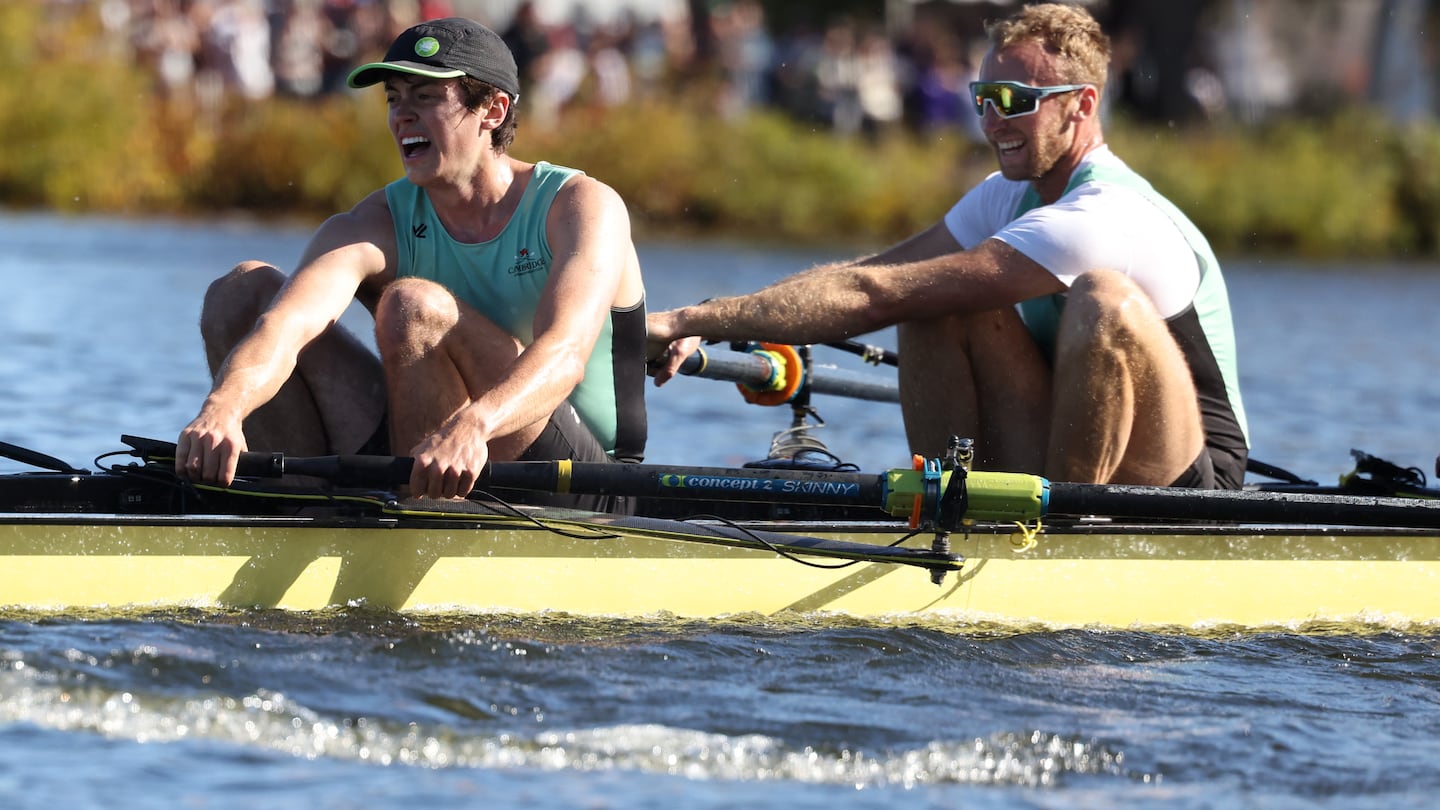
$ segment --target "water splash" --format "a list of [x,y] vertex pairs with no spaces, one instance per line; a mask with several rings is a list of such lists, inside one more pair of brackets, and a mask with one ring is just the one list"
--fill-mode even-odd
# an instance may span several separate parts
[[948,784],[1050,786],[1067,774],[1090,774],[1151,779],[1125,771],[1123,754],[1097,743],[1046,732],[1004,733],[982,739],[931,742],[918,748],[872,752],[799,746],[761,734],[730,735],[652,724],[626,724],[532,734],[466,734],[441,725],[325,717],[282,694],[263,691],[241,697],[218,695],[182,698],[58,682],[55,673],[37,671],[14,659],[0,673],[0,725],[28,724],[52,730],[95,734],[142,743],[175,743],[198,740],[262,749],[299,758],[359,761],[385,766],[644,772],[699,780],[774,781],[866,787]]

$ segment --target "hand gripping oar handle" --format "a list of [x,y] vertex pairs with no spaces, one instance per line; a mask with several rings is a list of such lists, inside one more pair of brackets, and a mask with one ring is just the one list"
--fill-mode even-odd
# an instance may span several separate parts
[[[701,347],[685,359],[678,370],[681,374],[738,383],[759,391],[777,390],[783,386],[785,372],[768,354],[744,352],[710,353]],[[873,401],[898,402],[898,392],[895,384],[865,374],[812,364],[806,371],[810,392]]]

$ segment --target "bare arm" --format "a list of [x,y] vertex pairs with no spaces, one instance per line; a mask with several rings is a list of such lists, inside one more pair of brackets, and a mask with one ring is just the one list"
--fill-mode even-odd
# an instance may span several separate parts
[[[941,223],[874,256],[821,266],[788,277],[754,293],[651,314],[647,320],[652,353],[657,353],[673,341],[695,336],[718,340],[761,340],[778,343],[813,344],[852,337],[902,322],[994,309],[1044,294],[1063,291],[1064,285],[1045,269],[998,239],[988,239],[970,251],[963,251]],[[671,377],[685,357],[673,351],[656,375],[657,384]]]
[[246,449],[242,428],[243,420],[274,397],[295,369],[298,355],[307,345],[338,320],[363,286],[385,272],[394,245],[389,216],[382,193],[377,200],[374,194],[349,212],[332,217],[319,228],[304,251],[300,265],[249,334],[237,345],[218,370],[214,383],[196,418],[181,432],[177,445],[176,471],[183,476],[228,485],[233,479],[238,454]]
[[[424,481],[440,478],[447,466],[478,472],[485,462],[487,441],[511,434],[546,418],[568,397],[584,376],[585,365],[613,305],[634,303],[640,299],[638,264],[631,239],[628,214],[622,200],[610,187],[581,175],[567,183],[558,194],[547,219],[547,235],[553,258],[549,277],[534,319],[534,338],[496,384],[451,416],[438,431],[415,448],[416,471],[412,477],[412,491],[425,489]],[[455,491],[465,492],[472,481],[463,473]]]
[[635,261],[628,213],[619,195],[601,182],[581,176],[566,184],[554,203],[547,224],[547,237],[551,245],[553,262],[546,288],[535,314],[533,343],[526,347],[503,380],[471,406],[478,412],[488,414],[489,436],[504,435],[549,415],[569,395],[584,376],[585,365],[615,301],[628,263]]

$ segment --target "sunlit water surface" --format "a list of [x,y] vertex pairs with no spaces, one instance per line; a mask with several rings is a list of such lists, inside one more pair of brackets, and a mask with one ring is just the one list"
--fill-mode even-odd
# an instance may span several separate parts
[[[706,622],[577,620],[564,616],[409,617],[342,610],[312,615],[210,612],[0,616],[0,800],[6,807],[367,807],[391,805],[568,807],[1227,806],[1419,806],[1440,789],[1436,632],[1432,626],[1302,626],[1257,633],[1146,633],[862,623],[820,616]],[[169,439],[193,414],[207,386],[194,326],[208,280],[242,257],[293,265],[305,232],[250,224],[139,222],[11,214],[1,217],[0,438],[87,466],[126,432]],[[1440,357],[1430,320],[1440,293],[1440,268],[1407,266],[1315,267],[1269,261],[1228,262],[1255,457],[1327,482],[1349,469],[1351,447],[1431,472],[1440,443]],[[726,384],[686,379],[651,394],[651,462],[734,465],[759,457],[789,414],[747,405]],[[729,245],[643,244],[652,309],[750,289],[833,254]],[[868,470],[905,463],[896,407],[817,397],[830,449]],[[822,353],[827,362],[866,371],[847,354]]]

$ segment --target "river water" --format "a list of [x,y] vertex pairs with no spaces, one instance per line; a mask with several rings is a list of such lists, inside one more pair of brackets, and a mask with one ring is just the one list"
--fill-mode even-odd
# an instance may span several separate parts
[[[208,612],[93,616],[0,615],[0,803],[7,807],[372,807],[376,806],[683,807],[1344,806],[1420,806],[1440,788],[1440,636],[1432,625],[1278,628],[1262,633],[1033,632],[821,621],[575,621],[562,616],[407,617],[342,611],[309,616]],[[249,256],[293,267],[307,231],[252,223],[139,221],[0,214],[0,438],[86,466],[126,433],[170,439],[191,416],[208,386],[194,328],[200,296],[211,277]],[[1227,262],[1255,457],[1325,482],[1348,470],[1353,447],[1432,473],[1440,441],[1440,359],[1431,316],[1440,297],[1440,267],[1378,264],[1325,267],[1276,261]],[[727,384],[684,378],[650,395],[650,462],[734,465],[760,457],[789,412],[745,405]],[[648,243],[641,247],[652,309],[750,289],[836,254],[719,244]],[[830,449],[868,471],[906,463],[896,406],[817,397]],[[825,361],[865,372],[849,355],[819,352]],[[0,473],[24,469],[0,459]]]

